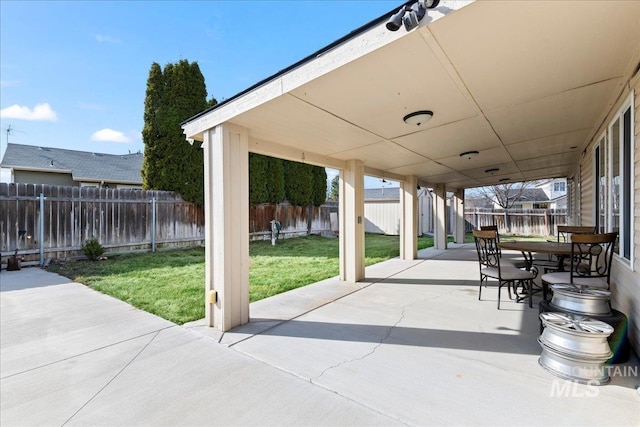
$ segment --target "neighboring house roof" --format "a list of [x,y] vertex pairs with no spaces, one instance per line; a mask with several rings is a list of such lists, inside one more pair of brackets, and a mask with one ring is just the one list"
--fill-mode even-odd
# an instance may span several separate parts
[[141,173],[143,159],[143,155],[139,153],[120,155],[105,154],[63,149],[9,143],[6,150],[0,166],[18,170],[61,173],[71,173],[74,181],[111,182],[138,184],[143,184]]
[[516,198],[517,194],[521,191],[518,189],[511,189],[509,192],[509,200],[515,199],[516,202],[549,201],[549,199],[545,192],[540,188],[529,188],[523,190],[521,195]]
[[[367,189],[364,190],[364,200],[366,201],[393,200],[398,201],[400,198],[400,187],[387,187],[389,188]],[[418,198],[422,196],[427,190],[423,187],[418,190],[417,194]]]
[[391,187],[389,188],[367,189],[364,190],[364,200],[399,200],[400,194],[399,187]]

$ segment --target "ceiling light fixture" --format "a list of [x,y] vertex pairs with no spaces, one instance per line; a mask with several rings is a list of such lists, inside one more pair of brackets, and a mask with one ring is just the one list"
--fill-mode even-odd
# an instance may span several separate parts
[[411,5],[405,5],[389,18],[388,22],[386,24],[386,28],[390,31],[397,31],[403,24],[407,32],[410,31],[417,27],[426,14],[426,10],[435,8],[438,4],[440,0],[419,0]]
[[469,159],[470,159],[478,155],[479,153],[478,151],[474,150],[470,151],[469,151],[461,153],[459,156],[462,157]]
[[430,120],[433,116],[433,112],[429,110],[420,110],[422,111],[417,111],[404,116],[403,120],[407,124],[418,126],[420,126]]
[[485,169],[485,173],[490,173],[492,174],[499,171],[499,168],[491,168],[486,170]]

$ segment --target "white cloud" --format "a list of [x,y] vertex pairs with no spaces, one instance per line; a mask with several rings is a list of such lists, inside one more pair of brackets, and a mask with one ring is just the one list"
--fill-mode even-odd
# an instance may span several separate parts
[[15,104],[0,110],[0,117],[35,121],[50,121],[55,122],[57,119],[57,115],[48,103],[41,104],[38,104],[32,109],[26,106],[22,106]]
[[122,40],[108,35],[104,35],[98,34],[95,37],[98,42],[103,43],[119,44],[122,43]]
[[93,133],[90,139],[91,141],[102,142],[128,143],[132,140],[122,132],[107,128],[96,131]]

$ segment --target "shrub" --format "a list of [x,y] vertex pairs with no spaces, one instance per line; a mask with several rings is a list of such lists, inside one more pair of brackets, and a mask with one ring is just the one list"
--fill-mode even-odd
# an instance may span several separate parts
[[81,247],[83,252],[88,259],[94,261],[100,258],[104,254],[105,250],[103,246],[99,242],[95,237],[86,241]]

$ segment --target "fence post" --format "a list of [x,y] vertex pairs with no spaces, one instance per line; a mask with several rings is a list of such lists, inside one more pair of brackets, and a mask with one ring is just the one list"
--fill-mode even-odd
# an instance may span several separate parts
[[40,193],[39,200],[40,217],[39,232],[39,256],[40,266],[44,265],[44,218],[45,214],[44,209],[44,193]]
[[505,207],[504,212],[504,217],[506,233],[510,233],[510,227],[509,220],[508,211]]
[[156,251],[156,206],[157,208],[156,202],[156,198],[152,196],[151,203],[152,216],[151,223],[151,251],[154,252]]

